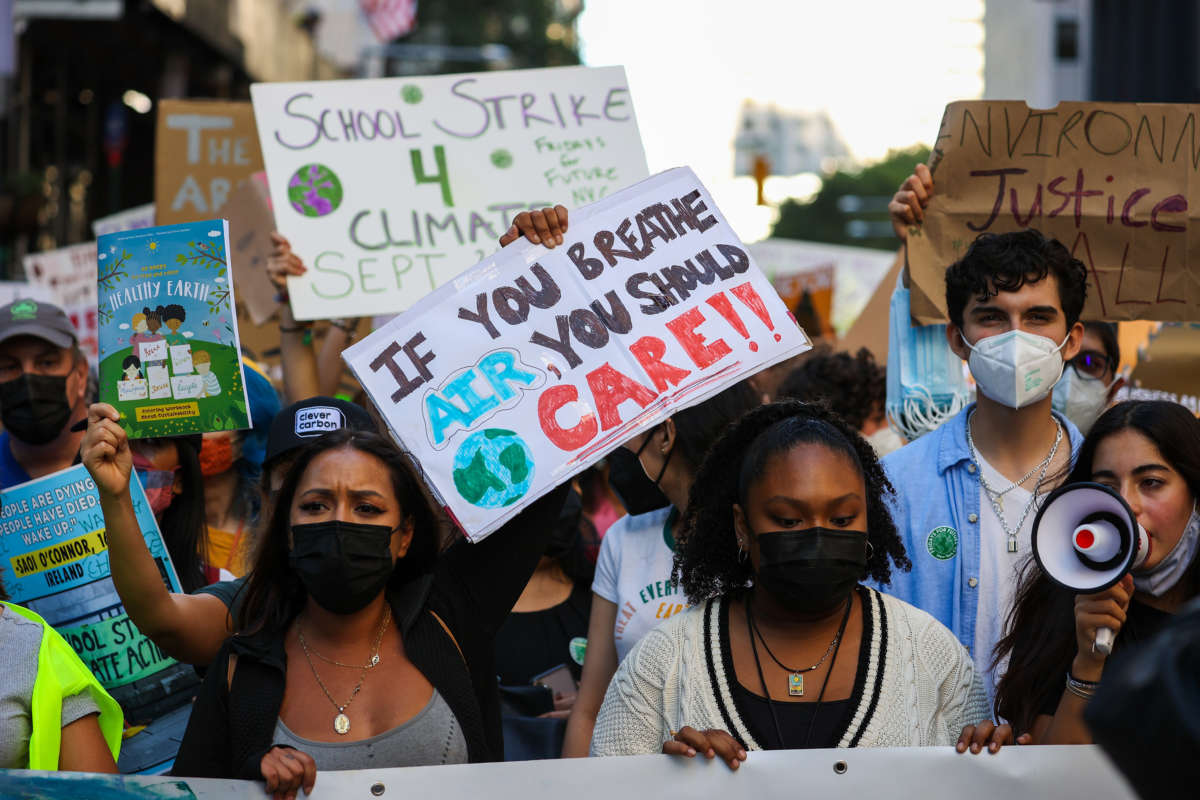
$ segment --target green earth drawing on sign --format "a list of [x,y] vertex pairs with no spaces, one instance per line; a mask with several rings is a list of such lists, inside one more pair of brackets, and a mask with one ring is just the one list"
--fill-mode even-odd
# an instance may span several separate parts
[[288,184],[288,199],[295,210],[308,217],[320,217],[331,213],[339,207],[343,198],[343,188],[336,174],[326,166],[314,163],[300,167],[292,176]]
[[453,464],[453,477],[456,489],[467,502],[483,508],[501,508],[516,502],[529,490],[534,472],[533,455],[526,443],[513,431],[501,429],[484,429],[469,436],[456,452]]

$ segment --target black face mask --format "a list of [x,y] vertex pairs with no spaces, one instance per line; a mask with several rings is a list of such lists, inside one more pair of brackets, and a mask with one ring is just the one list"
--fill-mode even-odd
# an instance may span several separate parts
[[72,410],[66,396],[66,386],[67,376],[51,376],[26,373],[15,379],[0,384],[0,420],[13,437],[29,445],[42,445],[51,442],[61,434],[70,418]]
[[630,517],[668,506],[670,502],[655,483],[645,473],[636,455],[625,448],[620,446],[606,457],[609,466],[608,483],[621,501]]
[[760,558],[756,582],[781,605],[795,612],[815,615],[831,613],[842,606],[867,568],[867,535],[863,532],[814,527],[809,529],[762,533],[757,536]]
[[391,535],[394,529],[384,525],[372,525],[333,520],[324,522],[292,526],[293,547],[288,560],[312,598],[322,608],[337,614],[350,614],[365,608],[385,587],[394,569],[390,546]]

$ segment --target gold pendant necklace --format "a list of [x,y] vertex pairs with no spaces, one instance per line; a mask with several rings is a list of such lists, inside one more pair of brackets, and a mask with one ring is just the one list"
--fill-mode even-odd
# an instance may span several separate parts
[[[343,704],[338,704],[322,680],[311,657],[310,650],[298,620],[297,623],[298,638],[309,666],[319,686],[329,700],[338,709],[333,721],[333,730],[340,735],[346,735],[350,731],[351,723],[345,712],[362,688],[367,672],[379,663],[379,652],[383,636],[391,620],[390,607],[385,604],[385,613],[374,642],[372,655],[368,663],[360,667],[361,671],[359,679],[349,699]],[[322,660],[344,667],[350,666],[327,658],[316,653]]]
[[796,669],[785,666],[774,654],[759,630],[755,619],[752,614],[748,614],[751,629],[750,634],[752,642],[755,636],[761,641],[769,657],[782,669],[788,672],[787,689],[789,696],[802,697],[805,693],[804,673],[815,670],[821,666],[831,653],[837,648],[844,633],[853,603],[852,597],[847,600],[846,609],[839,627],[829,646],[818,662],[809,667]]

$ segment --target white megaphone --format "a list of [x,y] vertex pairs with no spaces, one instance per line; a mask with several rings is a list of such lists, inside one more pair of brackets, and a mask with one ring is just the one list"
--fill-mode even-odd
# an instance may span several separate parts
[[[1100,592],[1116,584],[1126,573],[1142,564],[1150,552],[1149,538],[1122,497],[1110,488],[1097,483],[1081,482],[1062,486],[1050,493],[1034,518],[1031,537],[1033,553],[1040,567],[1056,583],[1074,592],[1089,594]],[[1114,634],[1110,628],[1101,628],[1097,632],[1093,650],[1106,656],[1111,652]]]

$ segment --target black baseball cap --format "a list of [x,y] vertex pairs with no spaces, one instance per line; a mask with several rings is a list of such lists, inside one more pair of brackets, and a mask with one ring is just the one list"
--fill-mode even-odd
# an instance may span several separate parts
[[265,463],[270,463],[323,434],[346,428],[359,431],[377,432],[377,428],[368,412],[359,405],[337,398],[325,396],[315,396],[295,403],[279,411],[272,420],[267,438]]
[[17,300],[0,308],[0,343],[19,336],[31,336],[45,340],[58,347],[69,348],[77,345],[77,335],[74,327],[63,310],[55,305],[26,298]]

